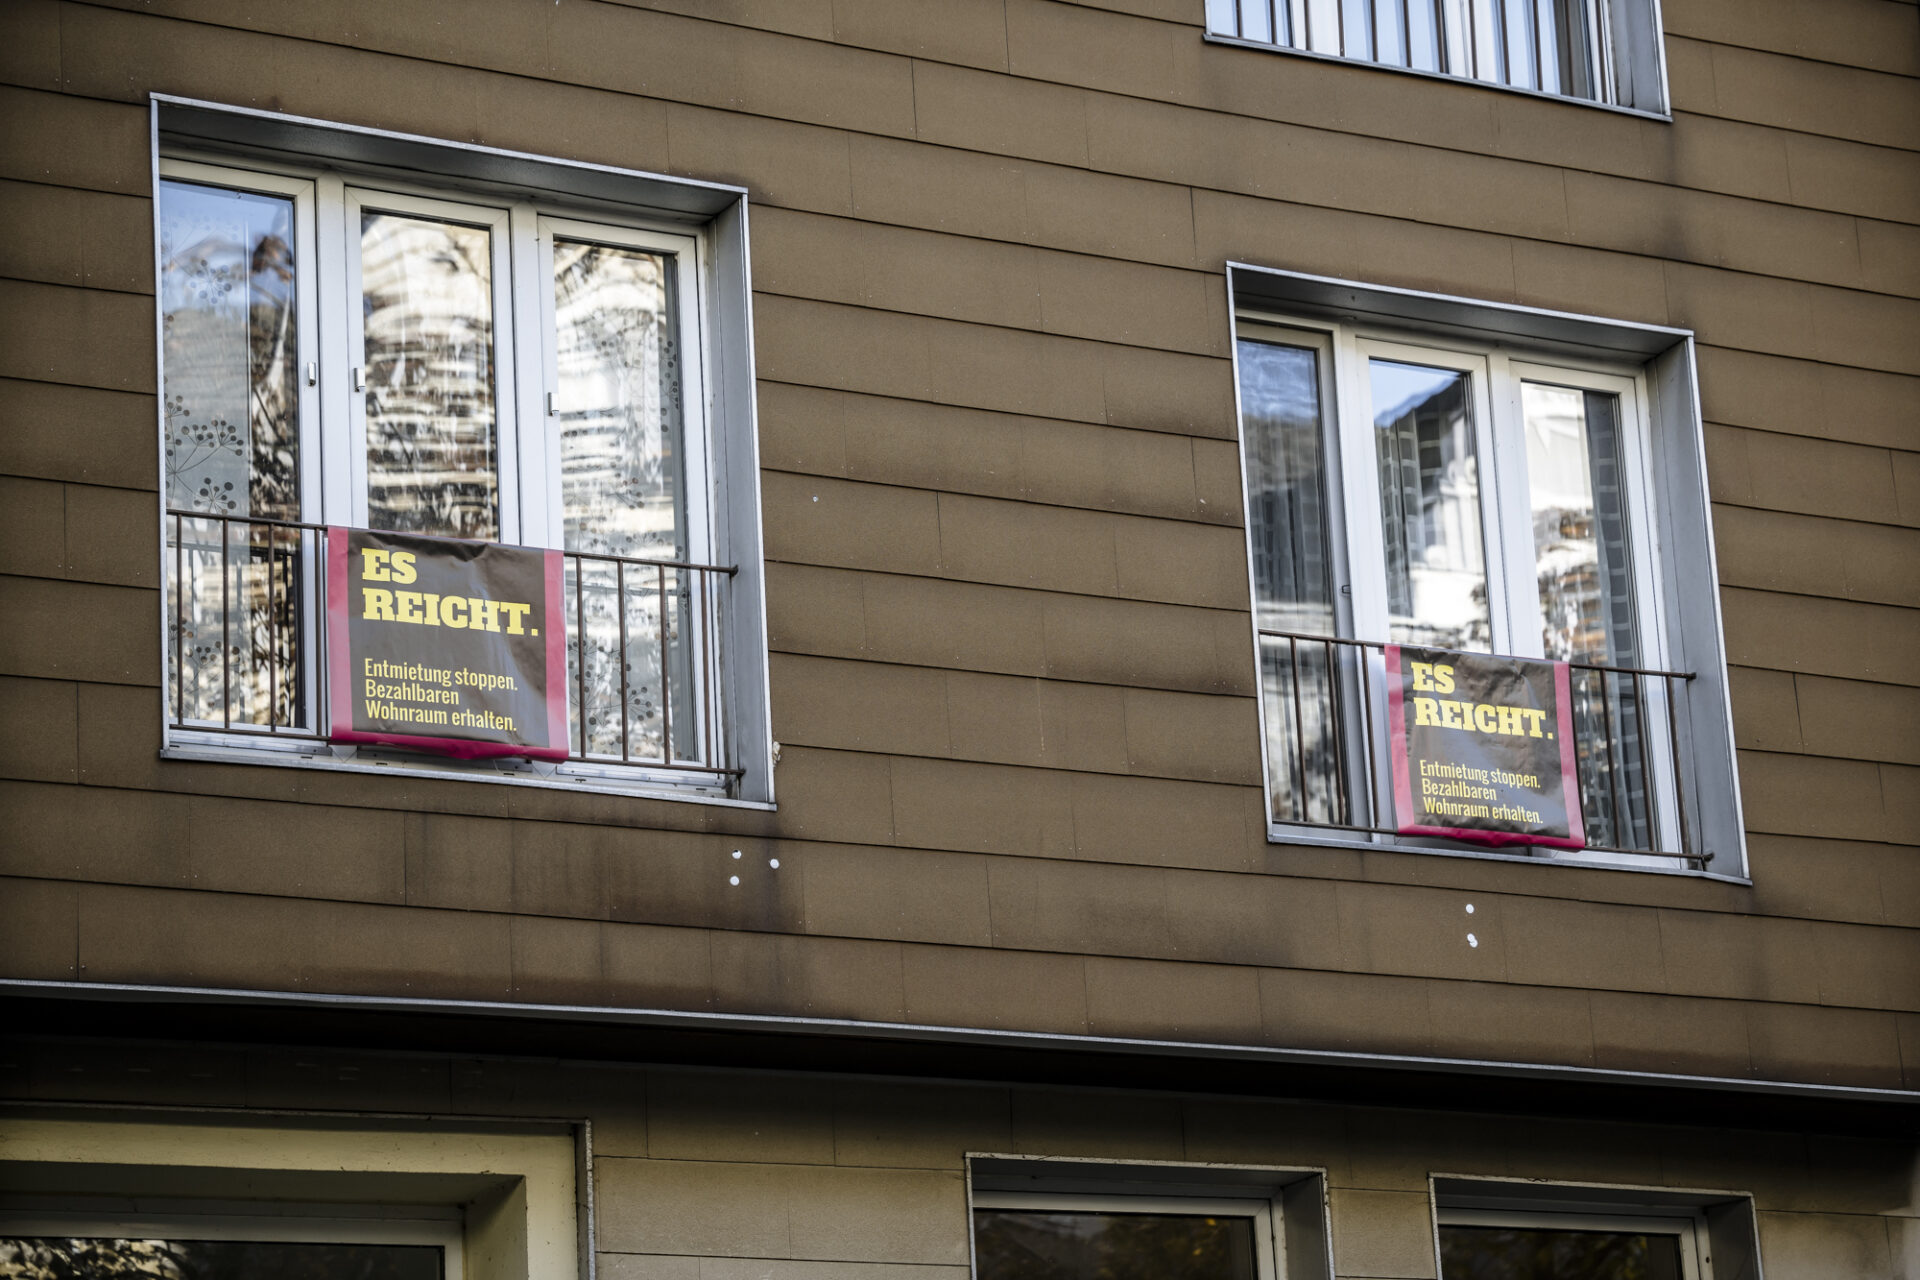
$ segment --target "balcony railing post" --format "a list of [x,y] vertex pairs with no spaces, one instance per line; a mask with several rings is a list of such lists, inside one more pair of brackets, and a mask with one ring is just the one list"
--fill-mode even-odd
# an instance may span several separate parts
[[1292,695],[1294,706],[1294,726],[1300,774],[1300,785],[1297,795],[1297,807],[1302,821],[1312,821],[1307,778],[1307,758],[1305,749],[1304,722],[1300,689],[1300,672],[1298,660],[1297,638],[1289,637],[1289,656],[1292,680]]
[[224,518],[220,524],[221,568],[221,611],[222,631],[221,660],[223,728],[231,729],[230,686],[230,671],[229,594],[228,590],[230,527]]
[[674,760],[671,711],[672,694],[669,657],[668,616],[664,565],[656,565],[658,600],[658,622],[660,657],[660,699],[663,721],[662,763],[671,764]]
[[620,731],[623,763],[631,760],[629,731],[631,708],[627,616],[624,575],[625,563],[616,561],[616,607],[618,614],[618,663],[620,679]]

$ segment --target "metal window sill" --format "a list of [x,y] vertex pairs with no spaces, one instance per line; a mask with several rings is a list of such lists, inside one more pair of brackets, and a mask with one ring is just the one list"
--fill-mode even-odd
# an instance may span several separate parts
[[558,774],[546,776],[443,767],[423,763],[343,758],[313,753],[196,742],[169,744],[158,753],[163,760],[305,769],[415,779],[432,779],[537,788],[603,796],[616,796],[769,812],[778,811],[775,803],[733,798],[649,778],[624,779],[616,777]]
[[1323,834],[1302,827],[1269,823],[1266,835],[1268,845],[1300,845],[1382,853],[1398,853],[1424,857],[1431,856],[1547,867],[1568,867],[1639,874],[1655,874],[1721,882],[1750,887],[1752,882],[1748,876],[1711,871],[1700,868],[1656,865],[1634,865],[1568,856],[1536,856],[1466,848],[1445,848],[1387,843],[1345,833]]

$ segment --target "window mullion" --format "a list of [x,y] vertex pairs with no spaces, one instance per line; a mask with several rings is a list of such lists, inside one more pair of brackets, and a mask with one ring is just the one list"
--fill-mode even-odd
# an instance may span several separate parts
[[1381,526],[1382,501],[1379,486],[1379,470],[1367,378],[1367,358],[1350,330],[1337,330],[1333,339],[1336,421],[1340,444],[1340,487],[1346,537],[1346,565],[1354,636],[1363,640],[1378,641],[1390,638],[1385,548]]
[[1482,434],[1481,455],[1487,479],[1482,491],[1489,566],[1488,587],[1496,629],[1495,650],[1520,656],[1540,657],[1542,632],[1537,585],[1533,582],[1535,561],[1519,380],[1505,352],[1489,353],[1486,402],[1490,414],[1487,430]]
[[560,547],[557,461],[553,455],[547,397],[553,384],[550,369],[552,335],[550,269],[537,212],[530,204],[515,204],[509,211],[508,248],[511,266],[511,326],[516,377],[511,447],[503,440],[502,456],[510,452],[517,466],[517,483],[512,491],[517,514],[517,540],[525,545]]
[[311,517],[331,523],[360,524],[364,519],[364,486],[357,481],[364,456],[364,422],[352,403],[351,378],[357,346],[358,309],[352,305],[351,288],[357,273],[357,255],[346,232],[344,182],[336,175],[324,174],[316,179],[315,212],[316,234],[316,299],[319,310],[319,416],[323,428],[317,453],[320,471],[320,507]]

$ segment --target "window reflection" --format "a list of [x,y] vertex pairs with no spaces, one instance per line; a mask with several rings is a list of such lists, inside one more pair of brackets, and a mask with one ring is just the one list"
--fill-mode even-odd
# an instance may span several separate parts
[[498,534],[491,235],[487,229],[370,210],[362,215],[361,278],[364,320],[369,527],[492,541]]
[[288,1280],[444,1280],[443,1250],[438,1246],[54,1237],[0,1238],[0,1276],[37,1280],[254,1280],[264,1277]]
[[1442,1225],[1439,1230],[1441,1254],[1441,1280],[1682,1280],[1680,1238],[1676,1235],[1584,1230],[1519,1229],[1510,1227]]
[[1369,365],[1380,487],[1391,637],[1395,642],[1487,652],[1492,644],[1480,510],[1480,488],[1466,373],[1375,359]]
[[976,1273],[980,1280],[1255,1280],[1257,1272],[1252,1218],[1170,1214],[1041,1212],[978,1210],[975,1214]]

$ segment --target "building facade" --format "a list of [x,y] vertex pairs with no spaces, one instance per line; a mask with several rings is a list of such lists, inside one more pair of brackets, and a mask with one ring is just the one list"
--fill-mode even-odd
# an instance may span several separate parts
[[0,1259],[36,1276],[76,1250],[95,1271],[710,1280],[1620,1276],[1725,1280],[1920,1276],[1920,427],[1920,12],[1910,0],[409,0],[383,5],[15,0],[0,6],[0,716],[0,971],[6,998]]

